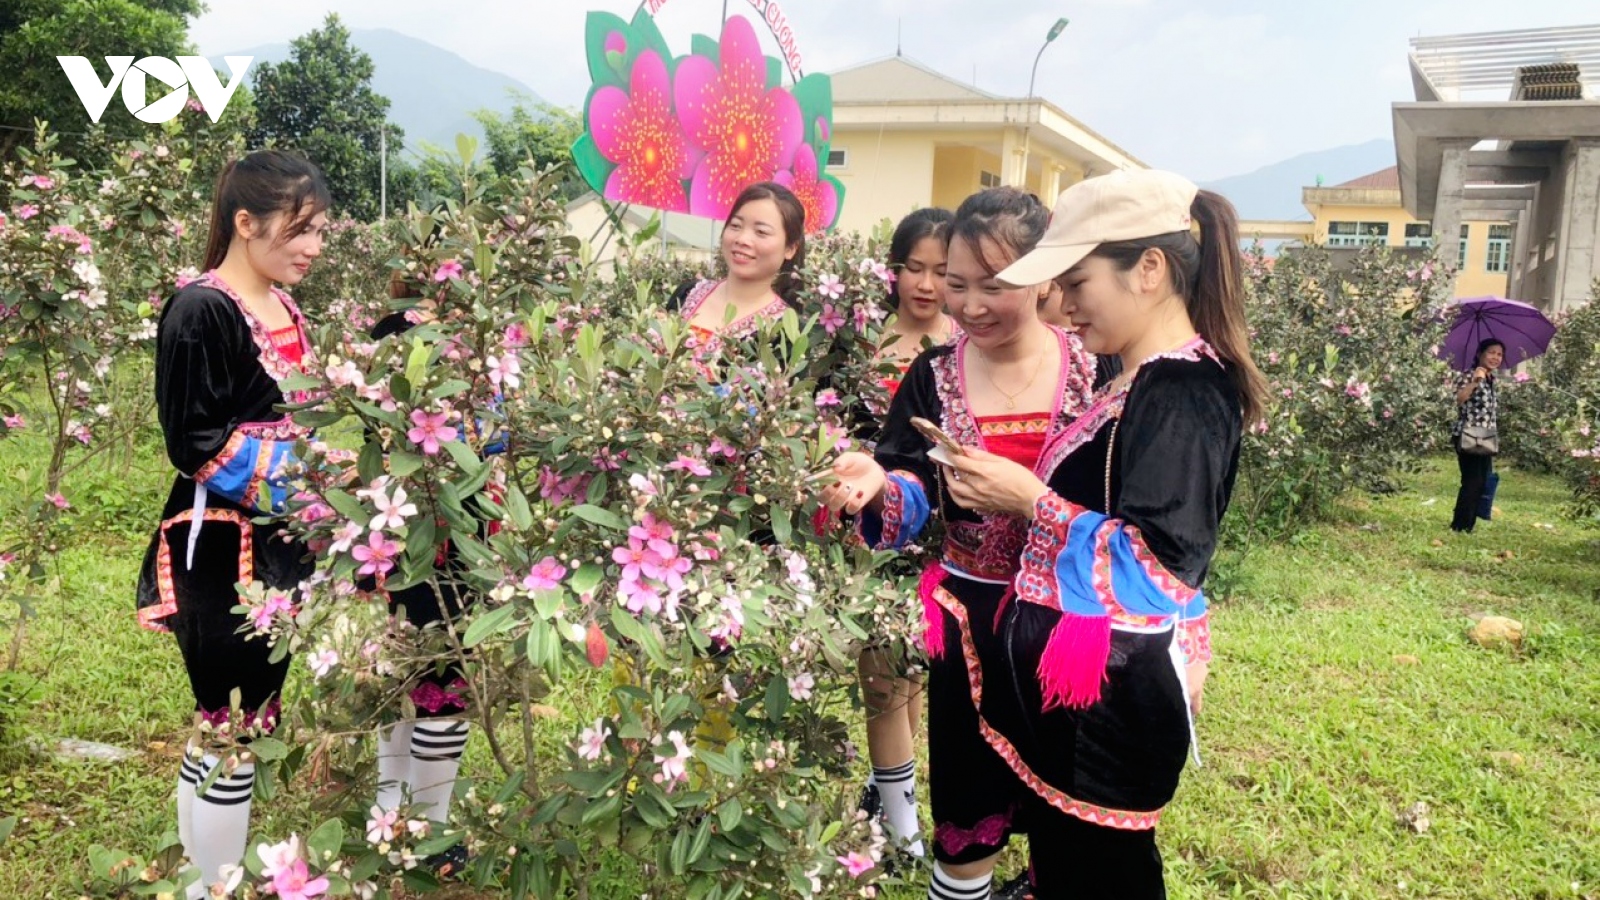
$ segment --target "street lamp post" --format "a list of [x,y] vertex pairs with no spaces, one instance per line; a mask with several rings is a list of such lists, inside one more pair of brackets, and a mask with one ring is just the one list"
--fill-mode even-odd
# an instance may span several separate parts
[[[1048,46],[1056,40],[1069,24],[1069,20],[1063,16],[1057,20],[1050,29],[1036,56],[1030,75],[1028,97],[1031,107],[1035,96],[1034,89],[1038,66],[1043,53]],[[1025,124],[1023,156],[1021,167],[1021,186],[1026,187],[1027,168],[1030,146],[1032,109],[1028,113],[1029,118]]]

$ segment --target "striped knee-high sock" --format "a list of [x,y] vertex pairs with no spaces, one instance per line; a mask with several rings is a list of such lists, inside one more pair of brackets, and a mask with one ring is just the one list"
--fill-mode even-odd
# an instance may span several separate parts
[[[211,885],[223,880],[220,871],[223,865],[239,865],[244,857],[248,832],[255,767],[253,763],[240,764],[232,773],[221,773],[206,791],[194,798],[191,818],[192,844],[185,844],[189,857],[200,870],[203,885]],[[200,766],[198,783],[202,783],[219,764],[219,758],[207,753]]]
[[447,824],[451,797],[468,737],[468,723],[462,720],[450,719],[428,719],[416,722],[411,740],[410,783],[414,804],[423,808],[431,822]]
[[[176,793],[178,835],[185,854],[190,858],[190,864],[184,868],[196,868],[193,863],[194,830],[193,825],[193,809],[197,789],[202,780],[201,763],[186,752],[180,764]],[[198,880],[187,888],[186,900],[200,900],[204,895],[204,885]]]
[[919,857],[924,854],[923,843],[917,838],[920,828],[916,796],[915,761],[909,759],[902,764],[886,767],[873,766],[872,781],[878,788],[883,807],[886,826],[892,840],[905,846],[909,853]]
[[386,811],[396,810],[404,802],[404,794],[413,788],[411,777],[412,749],[414,722],[407,721],[397,723],[388,728],[380,728],[377,733],[377,757],[378,787],[375,805]]
[[992,873],[972,879],[959,879],[948,874],[942,864],[936,863],[928,894],[928,900],[987,900],[991,897]]

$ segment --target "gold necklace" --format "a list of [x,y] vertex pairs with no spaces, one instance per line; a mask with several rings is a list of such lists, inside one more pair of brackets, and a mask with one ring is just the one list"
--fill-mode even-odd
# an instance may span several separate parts
[[991,385],[1006,398],[1006,409],[1011,410],[1016,408],[1016,398],[1026,392],[1035,382],[1042,368],[1042,364],[1047,352],[1042,352],[1038,354],[1035,368],[1032,375],[1024,386],[1014,393],[1005,391],[993,378],[992,365],[981,349],[975,347],[981,360],[984,364],[984,374]]

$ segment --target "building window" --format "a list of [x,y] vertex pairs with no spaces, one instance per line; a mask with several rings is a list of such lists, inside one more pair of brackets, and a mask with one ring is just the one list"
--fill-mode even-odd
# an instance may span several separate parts
[[842,149],[829,149],[826,168],[831,169],[838,169],[847,168],[848,164],[848,150]]
[[1460,226],[1459,238],[1459,247],[1458,268],[1464,270],[1467,265],[1469,256],[1468,247],[1470,232],[1470,225],[1465,223]]
[[1486,271],[1493,273],[1505,273],[1509,271],[1509,260],[1512,237],[1512,225],[1490,225],[1485,266]]
[[1404,247],[1428,248],[1432,246],[1432,232],[1430,223],[1412,223],[1405,226]]
[[1327,246],[1336,247],[1356,248],[1370,246],[1385,246],[1388,242],[1389,223],[1383,222],[1361,222],[1335,221],[1329,223]]
[[999,176],[994,173],[986,171],[980,171],[980,184],[981,188],[989,188],[1001,186],[1001,180]]

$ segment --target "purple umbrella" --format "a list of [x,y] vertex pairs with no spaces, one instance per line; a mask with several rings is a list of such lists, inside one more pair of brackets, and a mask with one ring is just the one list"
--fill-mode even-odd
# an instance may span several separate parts
[[1483,340],[1494,339],[1504,344],[1505,352],[1501,368],[1510,368],[1545,352],[1555,332],[1555,325],[1536,308],[1526,303],[1492,296],[1459,299],[1450,307],[1454,312],[1454,321],[1438,352],[1439,357],[1448,361],[1453,367],[1464,371],[1474,366],[1476,349]]

